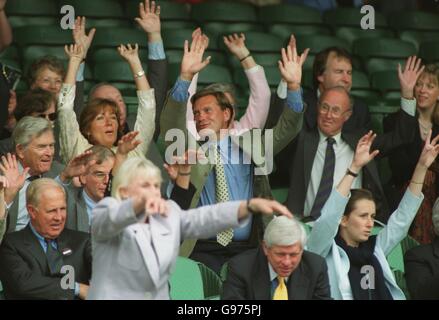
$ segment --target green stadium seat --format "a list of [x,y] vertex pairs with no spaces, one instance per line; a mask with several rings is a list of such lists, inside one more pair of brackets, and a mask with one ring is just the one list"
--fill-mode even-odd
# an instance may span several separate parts
[[289,39],[290,35],[293,34],[296,36],[301,35],[313,35],[317,34],[322,35],[330,35],[330,32],[328,28],[323,26],[317,25],[302,25],[280,24],[273,24],[268,27],[270,33],[278,36],[283,39]]
[[279,188],[277,189],[272,189],[272,192],[274,199],[280,203],[285,203],[287,199],[288,193],[288,188]]
[[304,69],[302,75],[302,84],[303,88],[310,89],[314,88],[313,87],[313,78],[312,69]]
[[352,97],[357,98],[363,101],[369,105],[375,104],[379,103],[379,101],[381,98],[380,94],[376,91],[371,89],[351,89],[350,94]]
[[94,1],[86,0],[60,0],[60,7],[66,4],[70,5],[74,7],[76,16],[85,16],[88,18],[124,18],[123,9],[118,0],[92,0]]
[[232,83],[232,77],[230,73],[229,69],[223,66],[213,64],[209,64],[207,67],[202,70],[199,74],[198,80],[198,84],[203,85],[208,85],[208,84],[220,82],[221,83]]
[[20,63],[21,62],[17,60],[4,58],[0,57],[0,62],[1,64],[6,65],[13,68],[20,70],[22,69]]
[[93,48],[106,47],[116,47],[122,44],[133,44],[138,43],[139,46],[143,47],[147,47],[147,38],[146,34],[142,31],[137,29],[129,28],[120,28],[106,27],[102,27],[97,30],[93,43]]
[[407,58],[408,56],[416,54],[416,48],[412,43],[397,39],[391,38],[362,38],[354,41],[353,48],[353,52],[364,60],[372,57],[391,58]]
[[399,270],[403,272],[405,271],[404,264],[404,260],[403,258],[406,251],[420,244],[415,240],[409,236],[408,236],[402,240],[389,254],[387,257],[389,264],[393,270]]
[[162,21],[161,26],[162,30],[167,30],[186,29],[190,29],[194,30],[197,26],[194,22],[190,21],[172,21],[166,20],[168,21]]
[[86,21],[86,25],[87,29],[94,28],[110,27],[115,28],[126,28],[131,27],[131,23],[128,20],[124,19],[116,19],[104,18],[100,19],[92,18],[87,18]]
[[433,41],[437,41],[438,38],[439,40],[439,31],[421,31],[405,30],[400,32],[399,36],[401,40],[404,40],[413,43],[418,50],[419,50],[420,45],[422,42]]
[[[250,31],[263,32],[264,30],[263,26],[259,24],[249,23],[237,23],[215,22],[210,22],[205,24],[202,28],[203,32],[209,35],[213,35],[220,36],[226,35],[234,33],[246,33]],[[220,37],[219,41],[222,41],[222,37]]]
[[59,21],[60,21],[58,17],[51,17],[37,16],[33,17],[27,16],[9,16],[8,19],[12,28],[14,29],[19,27],[28,26],[50,26],[59,28]]
[[213,271],[201,263],[179,256],[177,260],[169,282],[170,286],[170,292],[171,300],[193,300],[218,299],[221,290],[222,282],[220,277]]
[[[166,50],[171,49],[178,49],[183,50],[184,46],[184,40],[188,40],[190,45],[190,43],[192,38],[192,34],[193,30],[191,29],[179,29],[175,30],[164,30],[163,33],[163,40],[164,46]],[[211,43],[214,47],[215,45],[213,39],[210,39],[209,44],[209,48],[211,48]]]
[[0,52],[0,58],[8,59],[12,59],[19,60],[20,56],[19,55],[17,47],[15,45],[11,45],[4,50]]
[[424,63],[434,63],[439,61],[439,38],[434,42],[422,42],[420,46],[419,52],[419,56],[424,60]]
[[[189,13],[186,6],[182,3],[178,3],[165,1],[157,1],[157,4],[160,5],[160,17],[162,21],[171,20],[190,20]],[[126,5],[126,14],[129,19],[139,16],[139,3],[142,1],[136,0],[132,0],[130,1],[125,1]]]
[[[111,62],[96,63],[94,69],[94,77],[98,82],[105,81],[111,82],[113,81],[124,82],[128,82],[134,84],[134,79],[132,73],[128,64],[124,61],[114,61]],[[147,68],[146,64],[143,64],[143,67],[146,73],[147,72]]]
[[[256,32],[248,32],[245,34],[246,38],[246,45],[249,50],[253,53],[258,52],[271,52],[280,53],[281,48],[285,45],[284,41],[280,38],[274,35],[268,33]],[[225,48],[224,42],[220,46],[221,48]]]
[[[252,55],[258,65],[260,65],[264,67],[267,66],[277,66],[277,62],[280,58],[280,53],[254,53]],[[240,61],[234,56],[228,54],[227,58],[228,62],[232,69],[242,68]]]
[[57,8],[57,0],[37,0],[39,1],[31,0],[13,0],[8,2],[7,0],[5,10],[9,16],[18,16],[22,15],[37,16],[58,16],[59,12]]
[[[205,50],[204,57],[212,56],[211,57],[211,63],[216,65],[227,66],[227,61],[225,56],[222,52],[214,51],[207,50],[206,52]],[[168,50],[166,51],[166,55],[168,62],[168,63],[172,64],[177,63],[175,64],[180,64],[182,59],[183,54],[183,50]]]
[[366,61],[366,70],[368,74],[372,74],[379,71],[392,71],[397,72],[398,64],[400,64],[402,68],[404,68],[406,60],[407,59],[393,59],[375,58],[371,58]]
[[395,29],[400,30],[417,30],[421,31],[430,30],[435,30],[439,31],[439,20],[437,14],[417,11],[412,11],[408,12],[396,12],[390,15],[388,20],[389,22],[389,26]]
[[362,72],[357,70],[353,70],[352,77],[352,89],[369,89],[370,87],[369,79],[368,79],[367,75]]
[[26,64],[31,63],[38,58],[43,57],[41,56],[49,55],[54,56],[61,60],[68,60],[68,58],[64,50],[64,46],[47,46],[31,45],[33,46],[28,46],[23,48],[22,55],[23,60]]
[[267,25],[275,23],[302,24],[321,24],[323,23],[321,15],[319,11],[313,8],[308,7],[308,6],[284,4],[280,4],[278,5],[272,5],[263,7],[259,11],[258,20]]
[[249,4],[233,2],[226,2],[209,2],[192,5],[191,14],[191,18],[194,20],[202,23],[208,21],[218,21],[241,22],[257,22],[257,18],[256,11],[255,7]]
[[100,48],[92,52],[92,56],[94,63],[100,63],[112,61],[121,61],[121,57],[118,52],[115,48]]
[[397,71],[379,71],[371,74],[371,84],[372,88],[381,92],[383,98],[388,104],[393,105],[399,105],[400,95],[400,86]]
[[339,27],[335,29],[335,34],[337,37],[346,41],[351,45],[352,45],[355,40],[362,38],[372,38],[385,37],[389,38],[394,37],[394,33],[391,30],[385,29],[364,30],[360,28],[350,27]]
[[277,88],[281,79],[279,68],[277,66],[275,67],[266,67],[264,68],[267,80],[268,83],[271,88]]
[[[361,13],[359,8],[349,8],[341,7],[335,9],[324,12],[323,17],[323,21],[328,24],[332,26],[350,26],[360,28],[361,19],[366,15]],[[387,27],[387,22],[385,16],[379,12],[375,11],[375,27],[378,28]]]
[[71,30],[64,30],[60,28],[55,28],[52,26],[25,26],[14,29],[14,39],[18,44],[20,46],[26,46],[34,44],[39,45],[63,45],[72,43],[72,35]]
[[325,35],[315,35],[311,36],[305,35],[299,35],[296,37],[297,41],[298,49],[299,53],[303,52],[305,48],[310,48],[310,53],[315,54],[329,47],[335,46],[343,48],[350,51],[350,47],[349,43],[342,39],[336,37]]

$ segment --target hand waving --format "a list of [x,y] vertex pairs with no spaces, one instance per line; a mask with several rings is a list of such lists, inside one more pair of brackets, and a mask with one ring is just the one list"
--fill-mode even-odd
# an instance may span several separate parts
[[117,153],[120,155],[126,155],[137,147],[142,142],[139,140],[135,140],[135,139],[139,133],[139,131],[133,131],[128,133],[121,137],[119,141],[118,140]]
[[281,73],[282,77],[287,83],[289,90],[299,90],[302,76],[302,67],[308,55],[309,49],[306,49],[302,55],[298,55],[297,52],[295,41],[290,41],[290,45],[287,46],[287,51],[283,47],[281,51],[282,61],[278,61],[279,69]]
[[143,30],[149,34],[160,34],[161,30],[160,15],[160,6],[156,6],[156,2],[151,0],[151,6],[149,0],[145,0],[145,4],[139,2],[139,17],[136,17],[135,20]]
[[60,176],[61,180],[64,181],[69,180],[75,177],[79,177],[81,175],[85,174],[88,170],[88,168],[95,164],[97,160],[90,160],[90,156],[93,154],[91,150],[89,150],[77,156],[70,160],[68,164],[63,171]]
[[370,152],[371,147],[374,140],[377,135],[370,131],[365,135],[358,141],[353,160],[352,165],[355,172],[358,172],[378,155],[379,150],[377,150]]
[[75,23],[74,28],[72,32],[74,41],[75,41],[75,44],[80,45],[82,46],[84,50],[83,55],[84,60],[93,40],[96,30],[95,28],[92,28],[87,35],[85,29],[86,22],[86,18],[84,17],[80,17],[78,16],[75,21]]
[[206,48],[206,37],[203,37],[203,35],[196,35],[193,39],[189,49],[189,44],[187,40],[185,40],[184,45],[184,52],[181,64],[181,78],[185,80],[191,81],[194,75],[200,71],[209,64],[210,60],[210,56],[203,61],[203,54]]
[[398,64],[398,75],[400,83],[401,89],[401,93],[404,98],[413,99],[413,90],[416,84],[416,82],[419,76],[423,71],[425,67],[423,64],[421,67],[421,59],[414,56],[412,56],[407,59],[403,72],[401,66],[402,65]]
[[74,44],[70,44],[72,45],[65,45],[64,50],[66,51],[65,52],[71,61],[80,62],[85,58],[84,53],[84,47],[83,49],[82,45]]
[[439,146],[437,143],[439,139],[439,135],[437,135],[430,143],[432,131],[431,129],[425,141],[424,147],[419,158],[418,163],[428,168],[433,163],[437,156],[439,152]]
[[240,60],[244,58],[249,55],[249,51],[245,44],[245,36],[242,32],[239,36],[235,33],[233,35],[223,36],[224,44],[225,44],[230,52],[234,55]]
[[29,168],[25,168],[20,174],[18,163],[15,155],[9,153],[8,152],[6,156],[2,156],[0,166],[0,171],[5,178],[9,181],[9,187],[5,191],[5,200],[8,204],[12,202],[17,192],[23,187]]
[[124,45],[120,45],[117,49],[121,57],[123,57],[128,63],[139,62],[140,64],[140,60],[138,50],[138,45],[137,43],[133,46],[131,46],[131,44]]

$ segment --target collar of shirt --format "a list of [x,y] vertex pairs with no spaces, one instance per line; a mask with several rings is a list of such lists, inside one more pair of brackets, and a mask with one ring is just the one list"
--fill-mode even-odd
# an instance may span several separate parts
[[87,209],[93,210],[97,204],[93,199],[90,198],[85,189],[84,188],[82,194],[87,207]]
[[[36,237],[40,244],[43,249],[44,252],[48,251],[47,250],[47,244],[44,237],[39,234],[35,229],[32,224],[33,223],[29,223],[30,228],[33,233]],[[51,242],[54,248],[57,249],[57,242],[55,241],[53,241]]]
[[[272,267],[270,262],[268,262],[269,271],[270,279],[271,282],[275,280],[276,278],[277,280],[278,274],[274,271],[273,267]],[[285,278],[285,284],[288,281],[289,277],[285,277],[284,280]]]
[[[327,141],[326,140],[328,137],[319,130],[321,129],[318,129],[319,135],[319,144],[320,144]],[[339,132],[339,133],[332,137],[335,141],[335,145],[340,145],[341,141],[341,132]]]

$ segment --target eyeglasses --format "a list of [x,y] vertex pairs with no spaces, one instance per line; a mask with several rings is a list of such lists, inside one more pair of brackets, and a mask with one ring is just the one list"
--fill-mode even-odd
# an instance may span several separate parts
[[98,180],[102,182],[106,180],[107,178],[110,179],[111,175],[111,171],[110,173],[98,172],[92,172],[91,175],[95,177]]
[[341,108],[337,107],[332,107],[326,104],[320,104],[319,107],[319,112],[322,114],[326,114],[331,113],[334,118],[338,118],[342,116],[345,113],[350,111],[350,109],[344,111],[343,112]]
[[57,118],[57,113],[55,112],[48,114],[40,114],[36,116],[42,118],[49,120],[50,121],[55,121]]

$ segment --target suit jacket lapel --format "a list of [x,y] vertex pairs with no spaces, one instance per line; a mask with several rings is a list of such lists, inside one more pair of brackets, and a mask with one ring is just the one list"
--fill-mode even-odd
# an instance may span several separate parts
[[9,233],[15,231],[16,226],[18,217],[19,196],[18,192],[9,211],[8,212],[8,227],[7,232]]
[[23,240],[26,247],[28,247],[29,252],[32,254],[40,266],[41,269],[43,274],[47,273],[49,270],[46,255],[37,238],[32,232],[29,225],[24,228],[25,232],[24,234],[25,236]]
[[148,240],[144,230],[142,230],[143,225],[138,223],[132,226],[135,236],[137,242],[142,255],[144,261],[155,287],[159,287],[159,277],[160,279],[159,268],[157,258],[155,251],[152,246],[152,240],[150,241]]
[[252,277],[254,279],[252,288],[253,290],[254,299],[259,300],[271,300],[271,283],[269,275],[268,261],[266,257],[261,248],[259,248],[257,252],[256,262],[254,271]]
[[288,292],[288,296],[289,300],[303,300],[307,299],[307,289],[309,284],[309,280],[305,273],[303,269],[303,263],[300,263],[298,267],[290,276],[287,284]]
[[302,187],[307,188],[310,179],[313,162],[316,153],[318,148],[319,139],[319,135],[317,130],[313,130],[305,133],[305,138],[303,142],[304,144],[304,153],[303,157],[304,165],[304,177],[305,177],[304,181],[305,185]]

